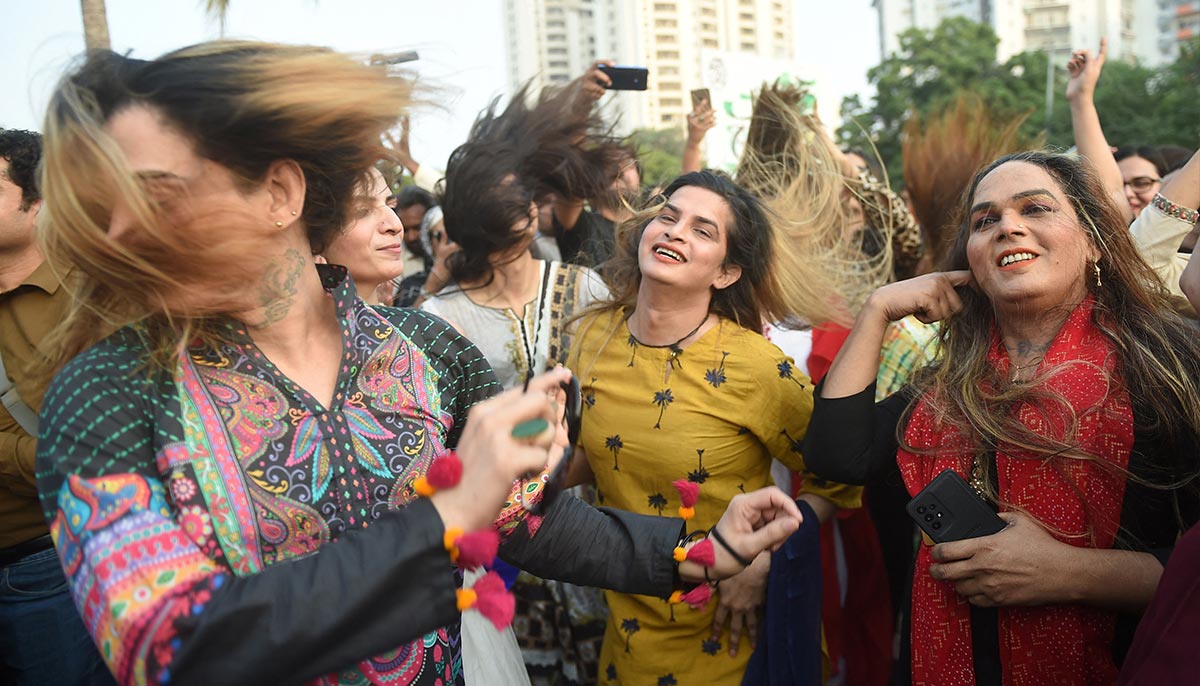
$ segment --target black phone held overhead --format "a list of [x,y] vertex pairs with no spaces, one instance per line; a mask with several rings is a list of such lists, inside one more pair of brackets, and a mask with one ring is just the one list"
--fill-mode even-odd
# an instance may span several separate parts
[[906,505],[906,510],[925,534],[936,543],[941,543],[985,536],[997,533],[1005,528],[1006,524],[960,475],[953,470],[947,469],[939,474]]
[[648,85],[648,68],[638,67],[598,65],[598,69],[609,77],[612,83],[606,87],[610,90],[646,91]]

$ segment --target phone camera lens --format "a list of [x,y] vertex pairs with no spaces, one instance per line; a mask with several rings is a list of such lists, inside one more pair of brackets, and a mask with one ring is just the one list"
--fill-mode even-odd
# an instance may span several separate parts
[[926,514],[923,519],[927,522],[932,522],[934,518],[932,514]]
[[929,511],[930,510],[935,510],[936,508],[936,504],[932,503],[928,506]]
[[943,513],[941,512],[937,512],[935,516],[939,519],[943,517]]
[[920,505],[917,509],[918,514],[924,514],[926,511],[926,507]]
[[935,522],[931,525],[934,530],[939,530],[941,527],[941,523],[939,522]]

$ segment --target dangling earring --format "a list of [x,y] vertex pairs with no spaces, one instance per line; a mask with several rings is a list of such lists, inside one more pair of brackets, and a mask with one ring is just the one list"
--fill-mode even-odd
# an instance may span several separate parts
[[1102,285],[1101,274],[1101,270],[1098,264],[1098,261],[1092,263],[1092,268],[1094,273],[1095,279],[1095,285],[1098,290]]

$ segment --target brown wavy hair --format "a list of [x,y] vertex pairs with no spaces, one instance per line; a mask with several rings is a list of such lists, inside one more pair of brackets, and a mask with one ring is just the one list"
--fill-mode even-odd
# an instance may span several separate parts
[[[970,233],[969,212],[979,182],[996,168],[1015,161],[1039,166],[1051,176],[1068,199],[1081,228],[1100,253],[1101,286],[1088,277],[1088,290],[1095,300],[1091,321],[1111,343],[1118,357],[1116,378],[1110,378],[1110,393],[1124,388],[1131,398],[1138,435],[1154,436],[1165,449],[1150,457],[1149,478],[1132,477],[1141,484],[1160,489],[1197,491],[1198,466],[1195,451],[1200,439],[1200,343],[1193,329],[1170,310],[1165,288],[1134,245],[1121,214],[1090,167],[1063,155],[1040,152],[1023,152],[1002,157],[977,172],[962,199],[956,236],[945,261],[948,269],[969,269],[966,248]],[[995,436],[1058,469],[1062,460],[1096,458],[1079,450],[1071,437],[1078,420],[1066,399],[1037,382],[1064,371],[1072,362],[1039,370],[1030,384],[1011,384],[986,361],[994,330],[993,308],[987,297],[976,289],[960,289],[964,310],[943,323],[940,331],[941,359],[915,376],[914,387],[931,404],[934,414],[969,438],[975,460],[987,460],[995,448]],[[1023,402],[1060,417],[1069,429],[1062,438],[1035,434],[1014,416],[1013,407]],[[901,445],[911,409],[899,424]],[[1063,303],[1064,318],[1073,304]]]
[[[194,336],[217,337],[212,317],[234,311],[246,301],[246,274],[262,271],[252,246],[261,244],[261,219],[232,215],[227,209],[195,203],[191,217],[170,216],[142,186],[104,126],[113,116],[130,107],[147,107],[188,140],[197,155],[227,168],[242,188],[255,188],[274,161],[291,160],[303,171],[306,190],[301,217],[313,252],[319,252],[348,222],[358,188],[366,182],[369,168],[388,153],[379,140],[410,102],[411,83],[354,58],[323,48],[237,41],[216,41],[187,47],[148,61],[130,58],[108,51],[94,51],[61,81],[51,99],[45,123],[46,147],[43,177],[46,201],[40,224],[46,255],[60,274],[73,267],[83,274],[72,311],[53,337],[54,369],[115,328],[140,322],[156,361],[164,362]],[[118,202],[132,211],[137,241],[129,246],[108,238],[112,213]],[[211,229],[223,225],[221,241],[213,240]],[[190,297],[203,288],[204,298]]]

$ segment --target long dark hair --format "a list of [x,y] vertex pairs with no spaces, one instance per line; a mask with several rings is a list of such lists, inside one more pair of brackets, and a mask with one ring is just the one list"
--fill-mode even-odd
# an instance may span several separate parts
[[461,249],[448,261],[452,276],[457,282],[491,282],[494,256],[507,253],[529,239],[526,223],[532,202],[540,202],[552,193],[563,199],[597,197],[609,187],[625,154],[596,115],[579,109],[576,88],[546,89],[531,107],[528,83],[499,112],[499,97],[476,119],[467,142],[455,150],[448,161],[441,199],[447,234]]
[[[1165,288],[1134,245],[1124,220],[1090,166],[1062,155],[1039,152],[1024,152],[1001,157],[977,173],[966,191],[959,215],[957,234],[943,266],[947,269],[968,269],[967,244],[970,234],[970,208],[981,180],[998,167],[1015,161],[1035,165],[1048,172],[1068,199],[1083,232],[1100,253],[1101,285],[1088,277],[1088,290],[1095,300],[1091,320],[1117,351],[1119,378],[1110,379],[1113,389],[1126,388],[1134,405],[1138,433],[1155,436],[1165,448],[1151,467],[1156,477],[1146,484],[1153,487],[1197,489],[1197,462],[1195,452],[1200,436],[1200,344],[1194,330],[1170,310]],[[1041,369],[1031,384],[1010,384],[986,361],[993,334],[993,307],[986,295],[974,289],[960,289],[964,307],[961,312],[941,325],[941,360],[917,375],[914,384],[932,404],[936,413],[971,439],[976,457],[985,457],[994,448],[987,436],[1000,437],[1042,460],[1057,456],[1087,459],[1067,440],[1033,434],[1010,410],[1021,401],[1069,413],[1069,404],[1037,381],[1059,370]],[[1065,426],[1076,426],[1077,417],[1068,416]]]

